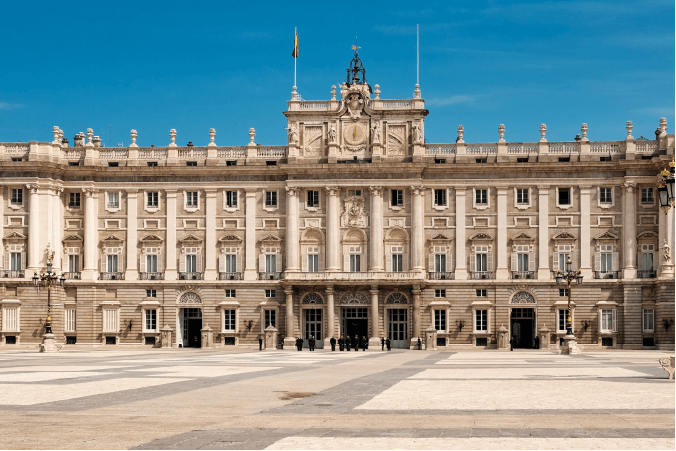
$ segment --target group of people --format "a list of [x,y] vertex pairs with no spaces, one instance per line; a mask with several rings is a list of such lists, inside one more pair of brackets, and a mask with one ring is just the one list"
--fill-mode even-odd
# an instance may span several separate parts
[[[308,340],[308,346],[310,351],[314,351],[315,350],[316,340],[312,334]],[[298,351],[302,351],[304,341],[301,337],[297,337],[295,344]]]
[[[360,337],[357,334],[351,337],[343,335],[339,338],[338,342],[340,351],[350,351],[352,347],[356,352],[361,348],[364,352],[368,347],[368,338],[364,336]],[[332,350],[336,350],[333,347]]]

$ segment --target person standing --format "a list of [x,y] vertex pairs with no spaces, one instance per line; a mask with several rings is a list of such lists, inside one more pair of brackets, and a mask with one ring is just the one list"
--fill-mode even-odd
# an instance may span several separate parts
[[259,351],[262,351],[263,341],[262,337],[259,334],[258,338],[259,346]]
[[383,336],[381,339],[381,350],[384,351],[385,349],[385,339]]
[[536,336],[535,339],[535,349],[539,349],[539,341],[540,341],[538,336]]
[[421,340],[419,337],[417,340],[417,344],[418,350],[421,350],[422,342],[421,344]]
[[331,350],[332,352],[335,351],[336,345],[336,339],[333,337],[332,336],[330,340]]
[[366,352],[366,348],[367,340],[365,336],[362,336],[361,341],[361,345],[362,351]]
[[310,351],[314,351],[315,343],[315,339],[313,335],[311,335],[309,341],[309,349]]
[[515,340],[513,336],[512,336],[510,340],[510,351],[513,351],[514,342]]
[[387,351],[391,351],[391,339],[388,337],[386,341],[386,343]]
[[355,334],[353,337],[352,342],[352,346],[354,350],[354,351],[358,351],[358,336]]
[[342,335],[341,335],[338,341],[339,345],[339,351],[344,351],[344,339]]

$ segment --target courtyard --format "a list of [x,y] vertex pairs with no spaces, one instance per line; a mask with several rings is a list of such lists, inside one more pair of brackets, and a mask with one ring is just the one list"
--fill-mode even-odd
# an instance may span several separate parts
[[670,353],[662,351],[609,351],[566,356],[547,351],[432,352],[395,350],[388,352],[273,351],[269,352],[179,349],[157,350],[78,350],[46,355],[27,350],[0,352],[0,449],[465,449],[674,449],[674,385],[657,361]]

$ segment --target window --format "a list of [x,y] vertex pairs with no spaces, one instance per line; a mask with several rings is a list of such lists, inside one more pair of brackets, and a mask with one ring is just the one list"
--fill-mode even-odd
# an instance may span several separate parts
[[561,205],[570,205],[571,203],[571,197],[570,188],[558,188],[558,204]]
[[228,298],[235,298],[236,296],[236,290],[234,289],[226,289],[225,292],[225,297]]
[[265,272],[270,273],[274,273],[277,271],[276,260],[276,254],[269,254],[265,255]]
[[487,319],[488,314],[488,310],[475,310],[475,331],[487,331],[488,322]]
[[391,192],[391,206],[403,206],[403,190],[397,189],[392,189]]
[[23,161],[23,158],[21,157],[11,157],[11,161],[14,162],[18,162]]
[[274,298],[276,294],[275,295],[275,290],[265,290],[265,297],[268,298]]
[[198,192],[186,192],[186,207],[190,208],[194,208],[198,207]]
[[434,205],[437,206],[446,206],[446,190],[444,189],[435,189],[434,192]]
[[117,273],[118,271],[118,255],[107,255],[107,263],[106,268],[108,273]]
[[437,273],[445,273],[446,271],[446,255],[444,254],[435,254],[434,257],[434,271]]
[[198,247],[187,247],[185,250],[185,263],[186,261],[185,270],[186,273],[191,273],[202,272],[198,270]]
[[517,157],[517,163],[526,163],[530,160],[529,159],[528,157]]
[[145,330],[149,331],[153,331],[156,330],[157,326],[157,311],[154,309],[148,309],[146,310],[145,311]]
[[230,161],[226,161],[226,166],[237,166],[237,161],[235,160],[228,160]]
[[488,200],[487,189],[476,189],[475,192],[475,205],[486,205],[488,204]]
[[154,161],[154,162],[149,161],[148,163],[147,161],[147,166],[150,167],[156,167],[158,166],[158,162]]
[[145,256],[146,261],[145,262],[145,269],[142,265],[141,272],[155,273],[158,272],[158,258],[159,248],[146,248],[145,251],[146,255]]
[[350,272],[360,272],[360,254],[351,254],[350,257]]
[[654,271],[654,252],[655,244],[642,244],[641,247],[641,263],[640,261],[642,271]]
[[361,196],[361,190],[348,190],[348,196]]
[[437,331],[444,332],[446,331],[446,310],[435,310],[435,328]]
[[529,265],[530,253],[530,245],[516,245],[514,249],[515,253],[512,257],[512,270],[520,272],[527,272],[532,270]]
[[391,256],[392,268],[392,272],[403,272],[403,246],[392,246],[391,249],[392,254]]
[[558,160],[560,162],[570,162],[570,157],[559,157]]
[[559,289],[559,296],[562,297],[568,297],[568,289],[566,288],[561,288],[563,289]]
[[265,194],[265,207],[277,207],[277,192],[275,191],[266,191]]
[[567,263],[570,258],[571,262],[571,269],[575,269],[574,267],[575,265],[572,256],[572,245],[560,245],[556,246],[558,253],[554,253],[554,266],[552,269],[555,271],[559,270],[563,271],[567,271]]
[[607,162],[612,161],[612,160],[611,156],[601,156],[600,159],[601,162]]
[[313,190],[308,190],[307,193],[307,207],[319,207],[319,191]]
[[[558,330],[559,332],[563,332],[567,331],[566,326],[568,311],[567,309],[559,309],[558,312]],[[572,325],[572,320],[571,323]]]
[[67,332],[72,332],[76,331],[76,310],[71,308],[65,310],[65,319],[64,330]]
[[148,192],[147,195],[147,207],[152,207],[156,208],[159,207],[159,193],[157,192]]
[[308,246],[307,251],[308,266],[307,269],[308,272],[319,272],[319,246]]
[[475,271],[480,272],[488,272],[488,245],[481,245],[479,246],[475,246],[475,257],[476,261],[475,266]]
[[601,309],[601,331],[613,332],[617,331],[616,322],[616,309]]
[[[107,208],[119,208],[119,193],[107,193]],[[79,197],[79,193],[77,193],[78,195]]]
[[599,190],[600,202],[604,204],[611,204],[612,202],[612,188],[600,188]]
[[648,205],[650,205],[654,203],[654,195],[653,188],[649,187],[651,188],[642,188],[641,191],[641,204]]
[[236,329],[236,310],[224,310],[224,325],[223,329],[226,330],[231,331],[235,331]]
[[238,204],[237,191],[227,191],[225,192],[226,202],[226,207],[232,208],[236,208]]
[[276,311],[274,310],[265,310],[265,328],[270,327],[268,326],[276,327]]
[[613,271],[613,252],[612,254],[613,246],[611,245],[601,245],[600,248],[601,252],[600,253],[600,271],[606,273],[604,272],[609,272]]
[[197,166],[197,162],[195,161],[187,161],[186,164],[186,166],[194,167]]
[[146,297],[149,298],[156,298],[156,290],[154,289],[146,289]]
[[445,298],[446,296],[446,290],[444,289],[435,289],[435,298]]
[[119,162],[109,162],[108,165],[110,167],[119,167]]
[[68,272],[75,273],[81,272],[79,270],[79,255],[68,255]]
[[516,201],[517,205],[529,205],[529,189],[516,189]]
[[652,309],[644,309],[643,312],[643,331],[646,332],[653,332],[654,330],[654,310]]
[[79,209],[80,207],[80,193],[70,193],[69,196],[69,208],[74,209]]
[[487,297],[487,290],[485,289],[476,289],[476,296],[479,297]]
[[224,256],[225,260],[225,269],[224,267],[226,273],[237,273],[237,247],[226,247]]
[[23,190],[21,189],[13,189],[15,188],[11,189],[11,205],[22,205],[23,203]]

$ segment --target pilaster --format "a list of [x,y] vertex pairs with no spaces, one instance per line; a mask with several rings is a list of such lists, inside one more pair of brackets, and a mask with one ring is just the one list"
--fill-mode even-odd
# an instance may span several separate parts
[[592,279],[591,254],[591,235],[590,222],[591,216],[590,197],[591,187],[587,186],[580,186],[580,237],[579,241],[580,245],[580,266],[579,268],[584,278],[588,280]]
[[[51,235],[52,236],[51,241],[56,258],[54,260],[54,270],[61,271],[63,262],[62,253],[63,255],[62,246],[63,248],[62,223],[63,218],[62,199],[63,188],[60,184],[53,187],[52,212]],[[0,228],[0,237],[3,236]],[[2,220],[0,212],[0,221]],[[3,257],[0,253],[0,259]],[[0,197],[0,206],[1,202],[1,194]]]
[[467,280],[466,255],[465,249],[466,243],[466,231],[465,227],[466,205],[466,189],[463,187],[455,188],[456,202],[455,227],[455,260],[456,264],[455,273],[455,280]]
[[[4,212],[5,204],[4,195],[6,190],[5,186],[0,185],[0,239],[4,238]],[[5,253],[4,243],[0,242],[0,269],[11,269],[9,268],[4,268],[4,251]]]
[[421,186],[413,186],[411,189],[413,196],[413,203],[411,223],[412,224],[411,249],[411,269],[414,271],[424,271],[422,254],[423,250],[424,216],[423,200],[424,192],[424,188]]
[[496,279],[499,280],[505,280],[509,279],[509,272],[507,254],[508,249],[507,242],[507,187],[497,187],[497,256]]
[[371,266],[370,270],[380,272],[384,271],[383,258],[383,188],[380,186],[370,186],[371,198],[371,246]]
[[538,188],[538,212],[539,216],[538,221],[538,279],[542,280],[546,280],[550,279],[549,252],[549,233],[548,229],[549,221],[549,185],[540,185]]
[[246,192],[245,221],[245,235],[246,240],[245,249],[245,261],[244,280],[257,280],[255,247],[256,239],[255,225],[256,217],[256,189],[247,189]]
[[327,326],[326,337],[324,341],[326,346],[330,346],[330,339],[335,336],[335,302],[334,297],[335,293],[334,286],[330,285],[325,288],[327,303]]
[[97,208],[98,190],[92,187],[82,189],[85,197],[85,215],[84,258],[84,266],[80,277],[84,280],[94,280],[98,279],[97,275],[98,271],[98,249],[97,242],[98,234],[97,230],[98,214]]
[[27,184],[26,187],[29,193],[29,225],[28,248],[28,258],[26,276],[27,278],[32,277],[32,273],[40,270],[40,260],[41,256],[40,241],[40,227],[39,186],[36,182],[35,184]]
[[287,200],[287,216],[286,239],[286,272],[300,272],[298,254],[299,256],[299,228],[298,193],[299,189],[296,187],[290,187],[286,186]]
[[177,194],[176,190],[166,190],[166,263],[164,276],[165,280],[177,280],[177,265],[176,248],[177,244],[176,231],[176,206]]
[[371,298],[371,312],[369,313],[371,326],[369,340],[369,350],[375,351],[379,349],[381,337],[383,337],[383,333],[380,327],[379,304],[379,290],[377,285],[373,285],[370,290]]
[[632,279],[636,277],[637,270],[635,265],[636,261],[637,238],[636,227],[636,209],[635,192],[636,182],[626,182],[624,185],[625,190],[624,197],[625,202],[623,216],[623,233],[624,237],[623,242],[624,264],[623,278],[628,279]]
[[284,344],[284,350],[295,351],[295,342],[296,338],[295,333],[294,317],[293,306],[293,287],[285,287],[284,290],[286,298],[285,303],[285,312],[286,320]]
[[127,281],[138,280],[137,250],[137,245],[138,241],[137,232],[137,210],[138,206],[137,201],[138,193],[136,189],[127,190],[127,213],[126,256],[125,279]]
[[205,225],[206,229],[205,240],[205,256],[206,260],[205,265],[204,280],[217,280],[217,274],[216,251],[217,246],[216,239],[216,201],[217,189],[205,189],[206,205],[206,216]]
[[340,208],[339,201],[340,187],[326,187],[327,195],[327,238],[326,243],[327,265],[327,271],[332,272],[336,272],[341,271],[339,245],[340,219]]

